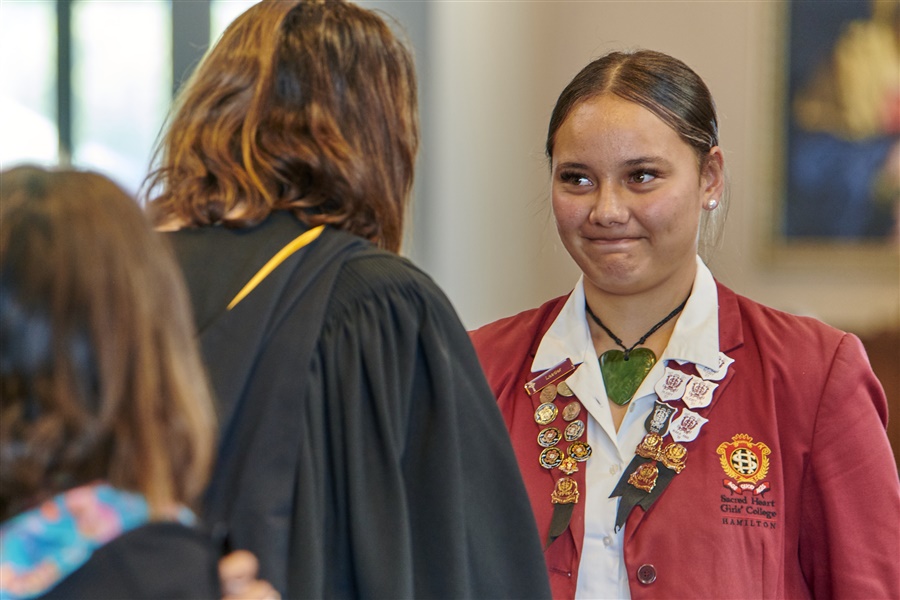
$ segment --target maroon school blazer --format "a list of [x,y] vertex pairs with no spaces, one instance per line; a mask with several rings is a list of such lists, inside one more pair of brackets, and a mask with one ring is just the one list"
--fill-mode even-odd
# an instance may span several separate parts
[[[783,313],[747,299],[718,284],[720,350],[734,360],[708,407],[700,411],[709,421],[689,447],[687,465],[648,511],[636,506],[626,522],[624,552],[632,598],[900,598],[900,481],[886,434],[887,406],[883,389],[873,373],[859,339],[815,320]],[[546,540],[553,508],[550,499],[558,474],[539,466],[536,437],[541,427],[533,418],[540,394],[529,397],[522,386],[537,375],[529,370],[539,343],[567,299],[562,296],[532,310],[490,324],[470,333],[512,438],[541,535]],[[576,504],[570,526],[544,553],[555,598],[574,598],[584,531],[584,500]],[[741,443],[766,466],[764,493],[737,492],[720,449]],[[574,474],[582,494],[586,494],[583,469]]]

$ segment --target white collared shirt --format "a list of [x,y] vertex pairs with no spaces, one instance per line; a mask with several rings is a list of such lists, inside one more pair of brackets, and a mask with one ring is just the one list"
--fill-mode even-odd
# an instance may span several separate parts
[[587,423],[588,438],[593,454],[586,463],[585,534],[575,598],[631,598],[623,552],[624,528],[617,533],[614,527],[619,498],[609,498],[622,473],[634,456],[635,449],[645,434],[644,424],[657,398],[653,385],[664,375],[667,361],[678,360],[716,368],[719,362],[717,289],[712,274],[697,256],[697,270],[691,295],[676,323],[665,351],[640,386],[618,431],[615,430],[596,353],[585,314],[584,280],[582,276],[557,317],[541,341],[532,366],[532,372],[541,372],[568,358],[580,366],[566,381],[588,412]]

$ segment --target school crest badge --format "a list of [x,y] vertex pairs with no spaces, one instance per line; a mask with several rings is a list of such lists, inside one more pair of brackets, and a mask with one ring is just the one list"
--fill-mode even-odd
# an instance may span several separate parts
[[733,492],[739,494],[746,492],[758,495],[770,489],[770,484],[764,480],[769,470],[769,456],[772,452],[764,443],[758,442],[754,443],[752,437],[746,434],[738,434],[732,437],[732,441],[720,444],[717,449],[721,465],[727,477],[722,484]]

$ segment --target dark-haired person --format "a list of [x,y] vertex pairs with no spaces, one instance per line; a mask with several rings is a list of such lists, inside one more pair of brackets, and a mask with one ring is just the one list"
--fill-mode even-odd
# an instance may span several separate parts
[[0,521],[0,598],[38,598],[219,598],[216,570],[218,550],[194,525],[193,507],[204,487],[214,452],[215,423],[212,402],[193,335],[188,298],[170,250],[152,229],[137,203],[107,178],[100,174],[21,167],[0,172]]
[[205,507],[230,547],[249,549],[260,558],[261,574],[288,597],[461,598],[549,596],[535,522],[505,429],[466,333],[447,299],[428,277],[398,255],[418,144],[416,81],[411,54],[376,13],[345,2],[262,1],[237,18],[203,60],[181,92],[158,149],[158,166],[148,181],[149,206],[160,229],[167,230],[187,279],[205,358],[218,397],[222,439]]
[[769,309],[718,284],[697,253],[702,217],[721,210],[726,181],[713,100],[704,82],[684,63],[663,53],[644,51],[610,53],[588,64],[564,89],[552,114],[547,140],[553,213],[562,242],[583,273],[572,293],[472,332],[473,340],[511,434],[543,540],[553,595],[559,598],[900,598],[900,483],[885,431],[888,407],[859,339],[817,321]]

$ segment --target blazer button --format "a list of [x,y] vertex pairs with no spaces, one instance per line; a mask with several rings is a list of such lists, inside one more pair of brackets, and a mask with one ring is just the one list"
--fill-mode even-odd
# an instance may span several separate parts
[[637,572],[638,581],[643,584],[649,585],[655,582],[657,575],[655,567],[651,564],[645,564],[640,566]]

